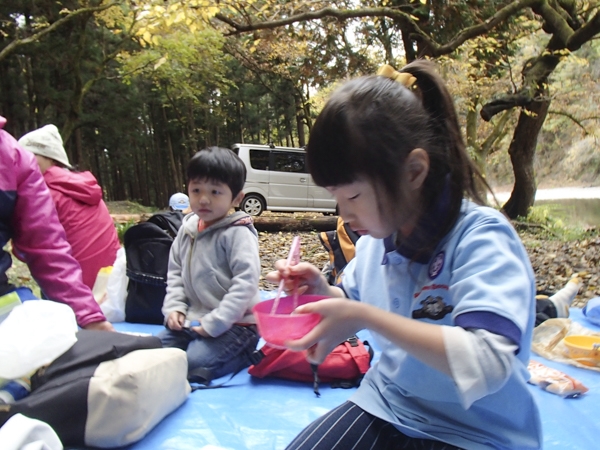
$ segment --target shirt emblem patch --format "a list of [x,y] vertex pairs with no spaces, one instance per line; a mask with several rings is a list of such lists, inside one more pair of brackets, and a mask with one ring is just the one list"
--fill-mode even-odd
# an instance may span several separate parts
[[428,273],[430,279],[435,279],[441,272],[444,266],[445,258],[445,253],[442,251],[435,256],[430,265]]
[[453,310],[453,305],[445,305],[443,298],[439,296],[434,297],[429,295],[426,299],[421,301],[420,304],[424,306],[420,309],[412,311],[412,318],[417,319],[426,318],[434,320],[440,320],[442,319]]

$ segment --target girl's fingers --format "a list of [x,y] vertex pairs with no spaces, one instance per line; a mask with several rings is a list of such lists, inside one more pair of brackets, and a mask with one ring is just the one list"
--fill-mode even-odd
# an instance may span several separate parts
[[280,275],[279,271],[270,271],[265,277],[266,280],[272,283],[278,283],[280,280]]
[[325,351],[323,344],[318,344],[311,347],[306,350],[306,358],[310,364],[321,364],[325,359],[330,352],[331,351]]
[[[315,302],[311,303],[308,303],[297,307],[292,313],[293,314],[305,314],[309,313],[316,312],[314,308],[314,303],[317,303]],[[307,286],[302,286],[305,287]]]
[[304,286],[299,286],[297,290],[299,296],[303,294],[307,291],[309,287],[306,285],[302,285]]

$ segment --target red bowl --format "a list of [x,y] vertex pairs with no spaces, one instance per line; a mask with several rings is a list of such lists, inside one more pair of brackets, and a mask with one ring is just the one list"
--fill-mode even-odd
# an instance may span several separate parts
[[284,348],[284,341],[299,339],[308,333],[314,326],[320,322],[321,316],[315,313],[301,314],[291,314],[295,308],[301,305],[321,300],[329,297],[325,296],[311,295],[299,295],[295,306],[292,296],[281,297],[277,306],[277,310],[272,312],[274,299],[266,300],[256,304],[253,308],[253,313],[256,319],[259,333],[263,337],[265,341],[274,346]]

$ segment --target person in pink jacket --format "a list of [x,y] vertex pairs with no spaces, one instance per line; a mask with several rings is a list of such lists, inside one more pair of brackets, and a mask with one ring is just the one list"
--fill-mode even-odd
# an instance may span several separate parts
[[13,253],[27,264],[32,275],[48,298],[66,304],[72,308],[75,313],[78,324],[85,329],[113,330],[112,326],[105,318],[89,287],[82,283],[82,274],[80,266],[73,256],[63,228],[60,222],[51,196],[33,155],[20,147],[15,139],[3,129],[7,119],[0,116],[0,250],[0,296],[7,295],[18,290],[10,284],[6,273],[12,263],[10,254],[3,250],[8,241],[12,240]]
[[59,219],[64,228],[75,259],[80,263],[83,275],[83,282],[92,289],[101,268],[113,265],[120,245],[115,226],[106,205],[102,199],[102,190],[93,174],[89,171],[77,172],[68,170],[72,168],[63,145],[62,139],[56,126],[47,125],[22,136],[18,142],[22,147],[34,154],[57,209]]

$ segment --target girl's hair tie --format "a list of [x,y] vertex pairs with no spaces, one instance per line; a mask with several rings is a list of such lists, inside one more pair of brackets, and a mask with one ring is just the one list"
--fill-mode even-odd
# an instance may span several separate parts
[[409,73],[405,72],[399,72],[397,71],[389,65],[385,65],[381,66],[377,72],[377,75],[380,75],[396,81],[409,88],[416,82],[416,78]]

